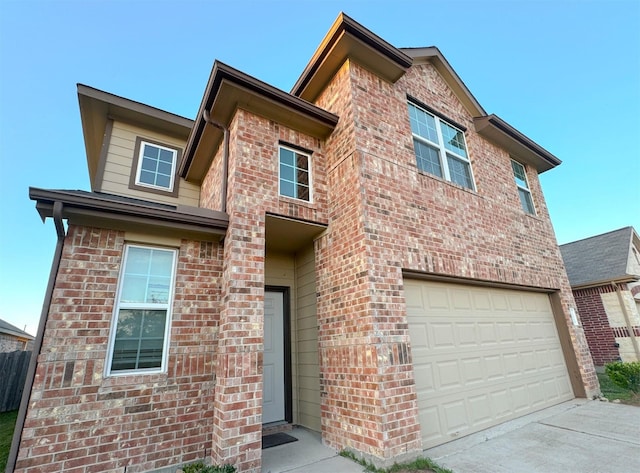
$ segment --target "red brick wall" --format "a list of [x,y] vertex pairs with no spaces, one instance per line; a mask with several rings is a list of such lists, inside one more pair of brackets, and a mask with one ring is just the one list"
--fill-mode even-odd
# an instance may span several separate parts
[[[529,167],[527,173],[538,215],[530,216],[521,209],[508,154],[475,134],[471,114],[465,110],[435,70],[428,65],[414,67],[393,86],[353,63],[346,63],[317,102],[341,117],[336,134],[344,139],[330,138],[327,145],[330,219],[329,232],[318,242],[319,288],[318,316],[320,329],[324,439],[336,447],[347,446],[379,458],[390,458],[420,447],[415,416],[416,402],[408,344],[409,340],[402,289],[402,269],[518,285],[558,289],[579,367],[579,376],[589,396],[600,391],[582,328],[571,325],[568,308],[575,305],[537,176]],[[408,93],[466,127],[467,142],[477,188],[474,192],[417,171],[406,102]],[[343,117],[353,117],[353,126]],[[344,137],[355,140],[349,146]]]
[[121,232],[71,225],[69,229],[54,292],[19,452],[16,472],[25,473],[124,471],[139,472],[193,460],[210,454],[210,424],[213,410],[214,358],[218,320],[221,267],[221,250],[218,244],[183,240],[180,245],[167,374],[104,377],[104,366],[125,235]]
[[[396,261],[385,261],[383,267],[375,267],[372,261],[377,251],[367,237],[371,225],[370,215],[363,199],[363,157],[356,149],[359,128],[379,126],[358,121],[358,111],[353,108],[353,82],[351,67],[346,63],[319,99],[319,104],[340,116],[338,127],[327,142],[330,220],[329,232],[317,242],[318,306],[322,403],[322,429],[325,442],[337,449],[348,448],[356,450],[377,462],[382,462],[405,455],[412,456],[421,451],[420,429],[417,418],[417,409],[404,315],[401,306],[400,287],[395,279],[400,268]],[[384,120],[393,121],[391,115]]]
[[[229,188],[228,204],[229,224],[224,244],[225,256],[222,292],[223,307],[221,313],[216,372],[217,383],[213,410],[212,455],[215,463],[231,462],[242,472],[259,472],[261,467],[262,401],[262,355],[264,336],[264,282],[265,214],[269,212],[303,220],[327,223],[327,210],[325,157],[320,141],[241,109],[234,116],[230,130]],[[308,203],[278,196],[278,171],[279,165],[278,144],[280,140],[311,150],[313,201]],[[215,161],[209,174],[205,178],[202,195],[203,205],[217,208],[217,202],[208,198],[208,189],[214,189],[219,172]]]
[[578,290],[573,292],[577,307],[593,359],[595,366],[603,366],[607,363],[618,360],[620,356],[619,349],[615,346],[616,342],[614,333],[611,327],[602,301],[601,294],[615,292],[615,288],[609,285]]

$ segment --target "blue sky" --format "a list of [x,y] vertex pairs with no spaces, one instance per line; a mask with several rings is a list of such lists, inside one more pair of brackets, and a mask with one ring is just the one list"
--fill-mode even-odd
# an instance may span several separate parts
[[640,231],[640,1],[374,1],[135,1],[0,1],[0,318],[35,334],[55,245],[55,232],[51,221],[43,225],[28,194],[28,187],[90,190],[75,85],[82,83],[193,119],[215,58],[288,92],[340,11],[344,12],[398,48],[437,45],[483,107],[499,116],[564,161],[561,166],[540,176],[559,244],[631,225]]

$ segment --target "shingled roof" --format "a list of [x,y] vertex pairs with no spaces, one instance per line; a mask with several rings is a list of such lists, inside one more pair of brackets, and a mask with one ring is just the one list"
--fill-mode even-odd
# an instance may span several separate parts
[[34,340],[34,337],[28,333],[9,323],[1,319],[0,320],[0,333],[2,333],[30,340]]
[[626,282],[638,280],[640,275],[629,273],[629,263],[630,249],[635,232],[633,227],[625,227],[614,231],[565,244],[559,247],[563,258],[570,283],[573,288],[612,282]]

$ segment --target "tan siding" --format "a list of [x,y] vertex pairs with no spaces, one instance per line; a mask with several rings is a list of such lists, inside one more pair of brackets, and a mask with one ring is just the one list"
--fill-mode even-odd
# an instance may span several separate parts
[[184,151],[185,141],[122,122],[116,121],[114,124],[100,189],[105,192],[172,204],[181,204],[191,206],[198,206],[200,190],[198,186],[180,179],[178,197],[164,196],[159,194],[130,189],[129,183],[133,162],[136,137],[146,138],[155,141],[180,148]]
[[298,424],[316,431],[321,431],[320,406],[320,397],[318,351],[318,331],[316,302],[315,256],[312,244],[296,255],[297,295],[298,307],[296,321],[297,361],[297,388]]

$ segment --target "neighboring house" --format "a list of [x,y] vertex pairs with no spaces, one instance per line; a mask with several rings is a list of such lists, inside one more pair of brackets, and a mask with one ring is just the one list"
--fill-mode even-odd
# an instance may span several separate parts
[[562,245],[560,248],[584,330],[595,365],[602,366],[613,361],[640,361],[640,240],[636,231],[631,227],[625,227],[614,231]]
[[436,47],[398,49],[341,13],[289,94],[216,61],[194,121],[83,85],[77,86],[92,191],[29,189],[41,217],[55,220],[58,236],[52,290],[47,295],[38,358],[12,450],[17,471],[128,472],[156,471],[207,456],[216,464],[233,463],[242,472],[260,472],[262,426],[295,424],[321,433],[324,443],[336,449],[347,448],[380,466],[419,455],[422,450],[572,398],[600,394],[582,327],[570,317],[575,305],[537,176],[561,161],[495,115],[488,115]]
[[33,349],[33,345],[34,337],[26,332],[1,319],[0,320],[0,352],[29,351]]

